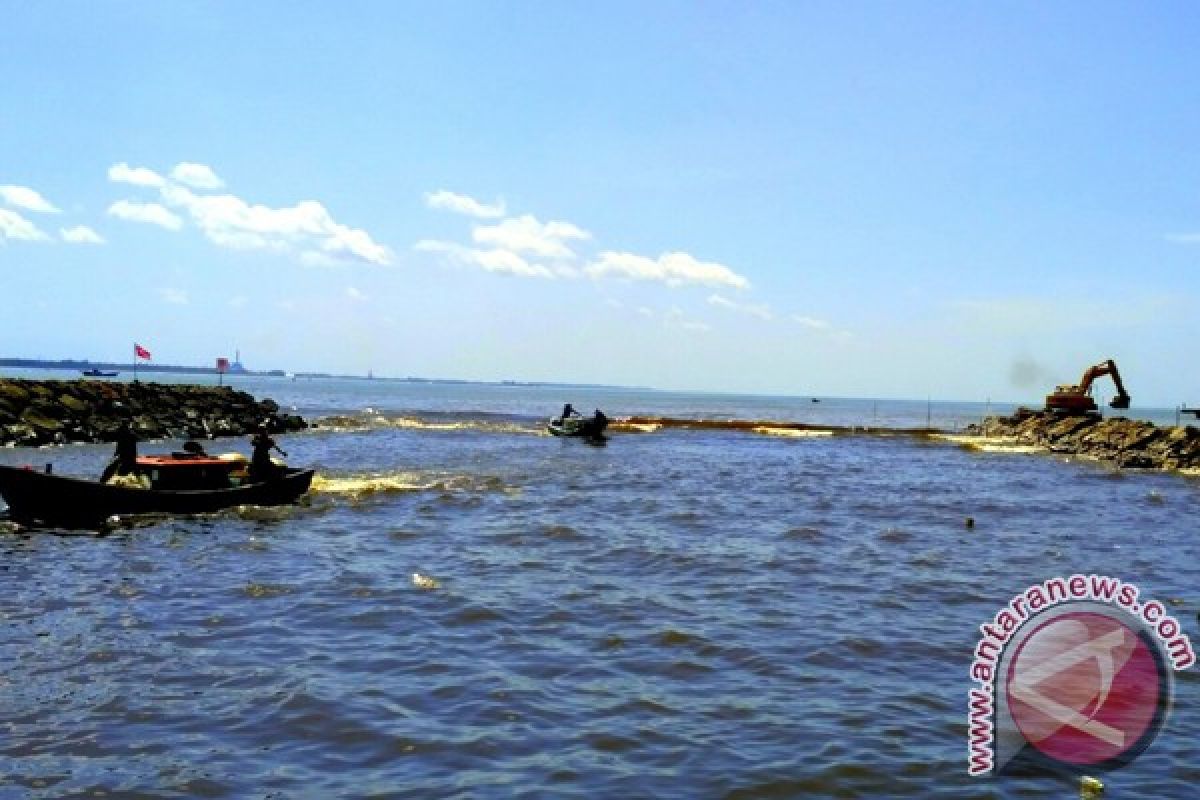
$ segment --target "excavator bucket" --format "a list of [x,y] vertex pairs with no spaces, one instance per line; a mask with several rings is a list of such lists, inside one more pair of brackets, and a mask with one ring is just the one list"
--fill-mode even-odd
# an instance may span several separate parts
[[1111,400],[1109,406],[1115,409],[1128,409],[1130,405],[1130,397],[1126,395],[1119,395]]

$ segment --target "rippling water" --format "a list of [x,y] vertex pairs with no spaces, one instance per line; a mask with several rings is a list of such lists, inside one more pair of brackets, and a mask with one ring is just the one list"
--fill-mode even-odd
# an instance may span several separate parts
[[[150,520],[95,536],[9,531],[0,536],[0,796],[415,797],[1074,797],[1079,793],[1072,779],[1035,774],[993,783],[966,778],[965,698],[976,631],[1010,595],[1045,577],[1081,571],[1118,575],[1167,600],[1195,641],[1200,597],[1200,483],[1174,475],[1129,473],[1041,456],[978,452],[907,436],[772,437],[728,430],[615,434],[604,449],[541,435],[540,420],[568,398],[616,414],[641,413],[866,424],[962,426],[984,407],[777,399],[562,389],[265,382],[251,388],[330,424],[283,441],[293,463],[318,466],[316,490],[303,506],[245,510],[203,518]],[[1179,675],[1176,709],[1160,739],[1134,765],[1105,777],[1110,798],[1193,797],[1200,782],[1196,673]],[[60,474],[95,474],[109,448],[72,446],[53,450],[0,450],[0,464],[55,462]],[[437,580],[438,589],[414,585],[413,572]]]

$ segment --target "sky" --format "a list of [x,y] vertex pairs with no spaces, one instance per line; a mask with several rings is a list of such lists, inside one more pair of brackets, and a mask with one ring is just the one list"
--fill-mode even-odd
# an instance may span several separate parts
[[604,383],[722,392],[1037,402],[1056,383],[1074,382],[1089,364],[1114,357],[1137,406],[1200,403],[1196,316],[1200,274],[1200,8],[1195,3],[559,2],[452,2],[125,2],[8,4],[0,44],[0,356],[128,360],[135,340],[163,363],[207,364],[238,349],[248,368],[473,379]]

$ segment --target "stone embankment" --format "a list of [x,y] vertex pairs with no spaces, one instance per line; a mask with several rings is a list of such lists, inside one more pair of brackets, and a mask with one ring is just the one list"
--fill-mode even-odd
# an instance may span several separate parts
[[308,427],[301,417],[279,412],[279,407],[272,399],[257,400],[247,393],[227,387],[75,380],[71,381],[0,379],[0,445],[31,446],[70,442],[111,442],[123,421],[128,419],[141,439],[172,438],[205,438],[244,435],[253,432],[265,419],[273,432],[292,431]]
[[989,417],[979,424],[967,427],[965,433],[988,438],[1002,438],[1018,444],[1042,447],[1051,452],[1080,456],[1113,463],[1121,467],[1176,470],[1200,468],[1200,428],[1192,426],[1161,427],[1145,421],[1120,418],[1100,418],[1096,416],[1062,416],[1050,412],[1019,409],[1014,415],[1007,417]]

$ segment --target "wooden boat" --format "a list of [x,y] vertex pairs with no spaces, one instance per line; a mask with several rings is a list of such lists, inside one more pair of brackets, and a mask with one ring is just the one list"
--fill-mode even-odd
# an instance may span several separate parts
[[255,482],[244,481],[245,461],[174,454],[138,458],[133,482],[141,481],[142,487],[70,478],[23,468],[0,466],[0,495],[8,506],[9,516],[16,521],[77,528],[97,527],[114,515],[208,513],[242,505],[272,506],[293,503],[310,488],[315,471],[281,467],[270,480]]

